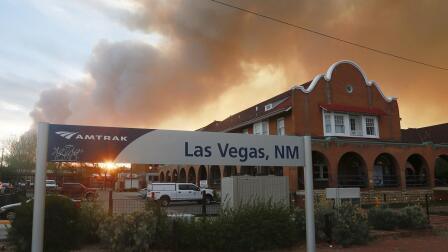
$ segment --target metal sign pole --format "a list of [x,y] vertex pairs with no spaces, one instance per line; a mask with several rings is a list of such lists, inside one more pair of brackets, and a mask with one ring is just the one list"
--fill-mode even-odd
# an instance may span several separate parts
[[312,159],[312,155],[311,136],[304,136],[305,165],[304,169],[305,187],[305,204],[306,226],[307,250],[307,252],[315,252],[316,248],[315,237],[315,228],[314,211],[313,188],[313,176]]
[[48,133],[49,125],[46,123],[39,123],[38,126],[37,137],[36,158],[35,177],[34,188],[33,215],[32,238],[32,252],[43,252],[44,230],[45,206],[45,180],[46,176],[47,156]]

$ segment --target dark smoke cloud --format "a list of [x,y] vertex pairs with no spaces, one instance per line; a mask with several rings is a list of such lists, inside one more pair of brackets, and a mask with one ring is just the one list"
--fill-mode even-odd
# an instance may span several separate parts
[[[137,12],[121,16],[121,21],[130,28],[146,32],[158,32],[167,38],[167,47],[156,48],[144,42],[126,41],[113,43],[105,41],[100,42],[94,50],[86,68],[89,78],[71,85],[63,85],[55,89],[44,91],[31,114],[35,121],[47,121],[55,123],[77,123],[142,127],[155,127],[176,117],[188,119],[200,117],[201,107],[217,101],[220,96],[234,87],[246,83],[254,73],[247,65],[255,66],[261,69],[267,66],[282,70],[288,83],[271,83],[286,90],[293,83],[301,83],[310,80],[317,74],[323,72],[336,60],[349,59],[359,63],[369,77],[378,81],[387,95],[398,96],[404,126],[421,126],[445,121],[443,106],[448,88],[446,84],[447,71],[436,70],[377,54],[286,26],[204,0],[164,1],[138,1],[142,8]],[[300,1],[294,0],[272,1],[227,1],[226,2],[349,40],[433,64],[448,67],[446,59],[448,55],[448,1]],[[237,104],[240,100],[256,102],[260,99],[256,94],[246,96],[236,93],[231,95]],[[211,114],[207,121],[197,121],[196,128],[215,119],[221,119],[225,115]]]

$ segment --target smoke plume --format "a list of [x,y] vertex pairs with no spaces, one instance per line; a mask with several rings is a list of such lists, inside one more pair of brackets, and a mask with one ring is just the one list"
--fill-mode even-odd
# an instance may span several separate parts
[[[370,79],[375,79],[387,95],[399,98],[403,126],[410,127],[446,122],[443,106],[446,102],[448,72],[434,69],[382,55],[280,24],[206,0],[162,1],[143,1],[136,1],[139,5],[138,11],[126,13],[117,19],[130,29],[151,33],[157,32],[164,37],[163,44],[157,47],[143,41],[99,42],[92,52],[91,58],[86,66],[86,78],[77,83],[67,84],[42,92],[40,98],[31,114],[34,121],[46,121],[54,123],[86,124],[116,126],[143,127],[198,128],[216,119],[220,119],[288,88],[293,84],[299,84],[312,79],[315,75],[324,72],[336,60],[347,59],[357,62],[365,71]],[[228,3],[351,41],[432,64],[448,67],[447,1],[298,1],[294,0],[270,1],[240,1],[222,0]],[[256,92],[252,89],[258,80],[256,76],[264,71],[282,73],[269,85],[265,85]],[[224,104],[233,104],[224,108]]]

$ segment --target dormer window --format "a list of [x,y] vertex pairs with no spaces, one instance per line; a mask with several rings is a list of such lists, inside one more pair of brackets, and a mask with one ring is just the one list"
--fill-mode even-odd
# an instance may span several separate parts
[[354,137],[375,138],[379,138],[378,120],[378,116],[369,116],[365,115],[334,112],[330,112],[323,110],[323,122],[324,136],[333,136]]

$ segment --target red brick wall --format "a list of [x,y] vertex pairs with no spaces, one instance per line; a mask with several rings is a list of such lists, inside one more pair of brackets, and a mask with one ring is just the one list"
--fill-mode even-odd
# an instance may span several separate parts
[[[313,136],[323,136],[323,126],[321,104],[339,104],[367,108],[374,108],[383,110],[388,115],[379,116],[379,135],[381,140],[389,140],[400,141],[401,137],[400,128],[400,119],[397,101],[387,102],[374,85],[367,86],[362,75],[357,68],[350,64],[345,63],[337,66],[333,71],[331,80],[327,82],[323,77],[318,82],[313,91],[307,94],[298,89],[293,90],[293,113],[295,124],[294,132],[298,135],[310,134]],[[346,92],[346,86],[349,84],[353,86],[353,93]]]

